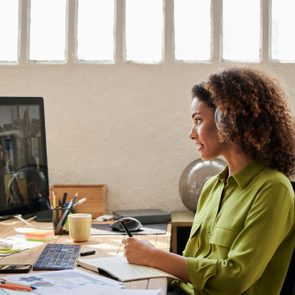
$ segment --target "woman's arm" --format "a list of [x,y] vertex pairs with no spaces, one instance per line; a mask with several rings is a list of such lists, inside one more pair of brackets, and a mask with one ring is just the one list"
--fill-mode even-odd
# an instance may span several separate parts
[[147,241],[141,241],[134,238],[128,238],[123,240],[123,244],[125,245],[125,255],[129,263],[148,266],[156,268],[172,274],[176,276],[187,283],[188,277],[186,265],[187,265],[187,258],[181,256],[176,254],[167,252],[156,248],[150,243]]

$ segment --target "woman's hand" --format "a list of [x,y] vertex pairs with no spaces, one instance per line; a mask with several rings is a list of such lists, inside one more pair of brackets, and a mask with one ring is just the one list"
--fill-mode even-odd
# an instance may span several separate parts
[[161,250],[156,248],[148,241],[139,240],[133,237],[132,237],[121,240],[124,245],[124,253],[129,263],[148,266],[156,268],[167,272],[173,274],[181,279],[186,282],[189,281],[186,264],[187,264],[187,258],[181,256],[176,254]]
[[152,264],[152,259],[153,253],[155,249],[153,245],[148,241],[139,240],[135,238],[131,237],[133,238],[128,238],[121,240],[124,245],[124,254],[126,257],[129,263],[141,265],[151,266]]

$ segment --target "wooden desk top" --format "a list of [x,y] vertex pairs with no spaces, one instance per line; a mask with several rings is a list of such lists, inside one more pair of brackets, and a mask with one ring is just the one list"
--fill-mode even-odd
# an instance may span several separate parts
[[[115,256],[123,252],[123,246],[121,242],[123,235],[92,235],[89,241],[80,243],[74,243],[81,245],[81,252],[86,248],[91,248],[96,250],[96,254],[91,256],[91,258],[103,256]],[[22,251],[22,252],[4,257],[0,257],[0,263],[27,263],[34,264],[37,258],[45,246],[46,242],[43,245]],[[139,280],[125,283],[125,288],[154,289],[161,289],[161,295],[167,294],[167,278],[157,278],[155,279]],[[167,251],[170,249],[171,229],[171,225],[169,223],[166,234],[156,235],[139,235],[135,238],[148,240],[158,248]],[[15,228],[26,227],[28,226],[16,219],[10,219],[0,222],[0,238],[5,238],[14,235],[19,234]],[[68,235],[63,235],[59,236],[55,236],[54,240],[50,241],[50,243],[56,243],[73,244]],[[44,229],[53,228],[51,223],[30,222],[36,227]]]

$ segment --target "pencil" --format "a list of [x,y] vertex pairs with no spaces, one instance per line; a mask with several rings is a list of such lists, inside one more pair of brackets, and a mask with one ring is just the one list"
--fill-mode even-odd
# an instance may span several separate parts
[[11,282],[7,283],[5,282],[0,284],[0,288],[8,289],[18,291],[27,291],[29,292],[33,290],[31,286],[29,286],[13,283],[9,283]]

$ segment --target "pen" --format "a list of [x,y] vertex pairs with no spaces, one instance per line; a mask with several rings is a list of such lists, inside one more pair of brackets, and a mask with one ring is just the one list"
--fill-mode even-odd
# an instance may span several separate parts
[[125,222],[120,221],[120,223],[123,228],[128,235],[129,237],[133,237],[133,236],[124,223]]
[[20,284],[9,282],[3,279],[2,281],[1,279],[0,288],[1,288],[13,290],[20,291],[27,291],[29,292],[33,290],[34,289],[30,286]]
[[64,207],[66,201],[67,195],[69,193],[65,192],[63,195],[62,201],[62,205],[61,203],[62,207]]
[[69,214],[70,213],[77,198],[77,193],[76,193],[69,203],[67,207],[60,220],[55,229],[55,234],[59,234],[59,233],[64,225],[66,221]]
[[96,253],[95,250],[90,250],[92,251],[87,251],[80,253],[80,256],[85,256],[92,255]]

